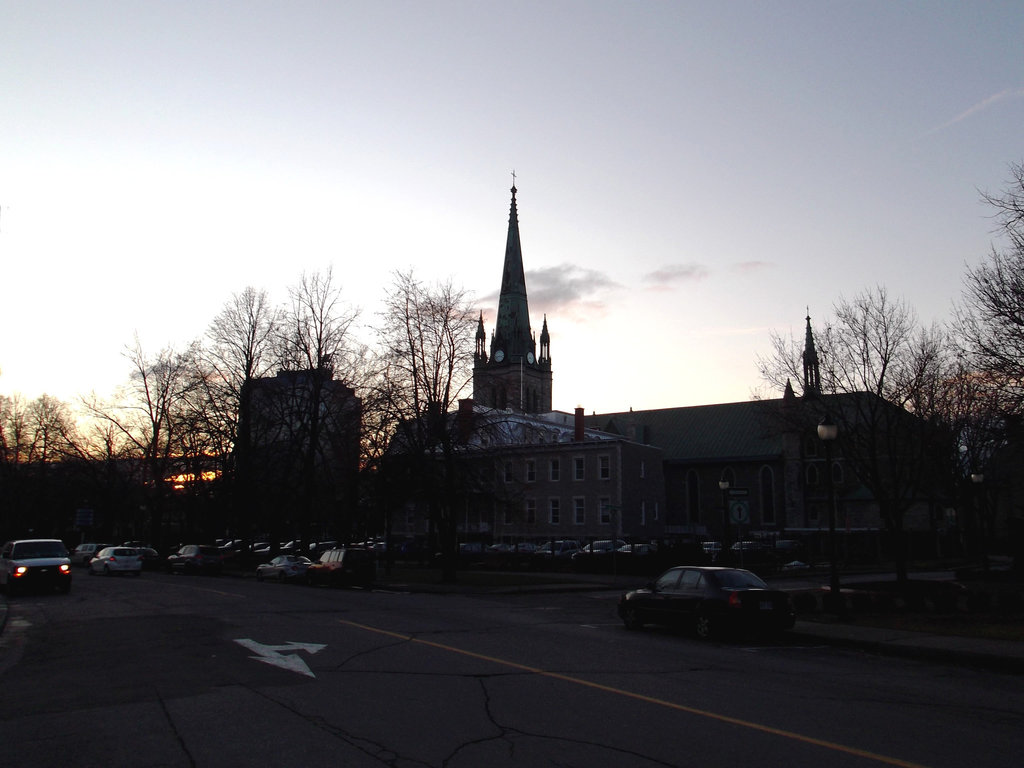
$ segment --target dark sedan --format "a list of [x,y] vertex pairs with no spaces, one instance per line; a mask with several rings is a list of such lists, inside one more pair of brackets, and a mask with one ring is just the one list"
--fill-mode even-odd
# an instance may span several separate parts
[[700,638],[707,638],[728,632],[751,631],[779,632],[794,626],[795,615],[787,592],[772,589],[754,573],[740,569],[713,567],[680,566],[668,570],[646,588],[632,591],[622,595],[617,610],[627,628],[638,629],[646,623],[692,626]]
[[221,574],[223,567],[221,551],[216,546],[198,545],[184,545],[176,552],[168,556],[166,560],[166,569],[171,572]]

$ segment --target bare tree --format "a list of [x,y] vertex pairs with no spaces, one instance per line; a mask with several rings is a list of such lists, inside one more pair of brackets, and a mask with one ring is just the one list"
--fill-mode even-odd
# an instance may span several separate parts
[[125,356],[132,365],[131,383],[120,390],[114,402],[106,403],[93,399],[86,402],[87,409],[94,418],[109,425],[124,440],[132,455],[142,466],[153,540],[160,540],[172,478],[179,473],[185,450],[183,435],[187,427],[183,406],[188,395],[197,385],[194,374],[195,348],[183,354],[167,347],[154,357],[148,356],[137,336],[133,346],[125,349]]
[[214,454],[225,458],[221,470],[232,487],[232,512],[230,526],[246,539],[250,534],[249,528],[255,508],[252,459],[251,408],[253,382],[269,374],[274,366],[275,341],[281,329],[281,311],[271,305],[267,292],[248,287],[239,294],[235,294],[213,321],[205,334],[208,342],[202,359],[205,405],[202,411],[210,422],[209,431],[219,444]]
[[[821,380],[821,397],[811,397],[807,407],[800,412],[807,428],[825,414],[839,425],[839,446],[841,454],[876,501],[883,524],[891,536],[899,580],[907,579],[904,516],[911,506],[928,497],[936,480],[934,457],[937,450],[948,453],[947,436],[938,428],[947,350],[944,333],[938,328],[922,329],[912,309],[902,300],[892,300],[885,289],[879,286],[847,300],[842,298],[834,308],[835,317],[818,339]],[[796,376],[801,367],[797,343],[773,336],[773,355],[758,361],[763,379],[774,384]]]
[[994,208],[996,220],[1001,232],[1007,237],[1008,245],[1001,249],[993,247],[986,261],[967,270],[962,298],[955,315],[954,326],[975,369],[1000,386],[1014,414],[1024,413],[1024,165],[1012,165],[1013,179],[1008,189],[1000,195],[983,194],[983,199]]
[[452,425],[448,417],[471,384],[476,319],[463,291],[448,282],[433,286],[421,284],[411,272],[397,273],[387,294],[378,335],[383,362],[381,392],[395,429],[396,452],[402,456],[417,490],[429,503],[431,521],[436,530],[443,558],[444,579],[455,579],[455,504],[459,494],[460,468]]
[[[278,483],[287,483],[287,508],[270,518],[275,525],[290,525],[303,540],[315,533],[314,526],[324,533],[330,528],[348,528],[355,490],[358,461],[359,413],[354,393],[346,383],[346,374],[351,372],[355,347],[349,332],[359,313],[342,299],[341,288],[335,284],[331,270],[304,276],[289,292],[290,301],[277,328],[278,360],[281,372],[275,385],[266,385],[260,399],[261,414],[254,414],[253,426],[263,425],[268,434],[249,438],[265,447],[272,441],[284,451],[273,470],[278,474]],[[350,438],[356,450],[348,449]]]

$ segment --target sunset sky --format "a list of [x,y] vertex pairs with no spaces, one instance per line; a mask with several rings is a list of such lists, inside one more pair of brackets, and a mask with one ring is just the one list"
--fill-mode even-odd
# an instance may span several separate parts
[[548,315],[557,410],[618,411],[746,400],[760,385],[755,358],[768,353],[770,332],[802,334],[805,313],[824,327],[837,300],[877,285],[908,301],[926,324],[948,320],[967,266],[978,263],[998,241],[980,194],[1006,188],[1009,163],[1024,161],[1024,3],[1011,2],[574,2],[407,1],[335,2],[62,2],[7,0],[0,23],[0,263],[5,321],[0,339],[0,394],[34,397],[46,392],[72,403],[93,390],[104,396],[129,378],[123,351],[137,333],[146,349],[183,348],[202,333],[232,295],[254,285],[281,302],[303,274],[332,267],[344,295],[371,326],[393,271],[412,269],[425,282],[452,280],[470,292],[493,330],[514,168],[526,278],[535,331]]

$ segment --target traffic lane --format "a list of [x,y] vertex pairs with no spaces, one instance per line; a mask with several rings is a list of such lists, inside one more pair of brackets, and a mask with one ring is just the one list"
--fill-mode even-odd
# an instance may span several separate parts
[[[633,634],[606,620],[607,606],[574,600],[562,606],[543,599],[510,603],[446,596],[424,596],[307,589],[232,580],[169,577],[121,595],[116,582],[101,581],[84,607],[97,614],[119,615],[123,601],[151,602],[184,617],[187,607],[214,622],[206,627],[224,643],[220,651],[234,659],[245,656],[236,687],[276,702],[287,713],[257,726],[214,712],[193,721],[193,703],[229,689],[233,683],[178,699],[160,699],[175,716],[167,721],[191,755],[218,755],[217,732],[230,727],[245,736],[231,746],[245,754],[251,744],[291,745],[294,731],[313,725],[319,736],[303,738],[328,750],[351,747],[375,760],[378,754],[466,756],[488,749],[523,755],[560,754],[585,740],[610,762],[625,754],[625,764],[636,764],[644,739],[682,765],[676,753],[704,754],[703,764],[717,765],[713,756],[750,750],[751,732],[785,743],[778,755],[765,746],[756,749],[793,765],[817,765],[834,742],[879,748],[887,730],[903,734],[886,754],[918,754],[922,744],[947,756],[960,755],[973,743],[975,756],[995,755],[997,748],[968,733],[985,716],[966,712],[978,705],[964,684],[959,744],[954,726],[928,709],[932,699],[942,699],[945,692],[925,687],[916,699],[890,682],[905,674],[898,665],[887,665],[872,682],[863,658],[824,656],[806,660],[802,649],[700,643],[660,630]],[[292,641],[325,643],[327,647],[306,659],[317,680],[266,666],[235,641],[245,637],[272,645]],[[585,723],[609,723],[595,735],[566,717],[573,713]],[[993,745],[1005,746],[1007,736],[991,723]],[[794,762],[794,755],[809,748],[813,756]],[[51,615],[70,603],[48,603]],[[296,726],[289,715],[301,716],[305,725]],[[72,733],[63,754],[75,747]],[[630,720],[640,709],[646,713],[634,723]]]
[[[708,643],[656,629],[635,633],[599,621],[604,610],[598,610],[589,624],[574,625],[561,622],[566,612],[546,604],[503,600],[495,609],[503,621],[516,616],[516,623],[532,625],[530,633],[502,632],[487,627],[488,610],[476,599],[471,609],[457,608],[465,617],[474,616],[481,631],[468,635],[461,620],[449,635],[437,629],[442,611],[402,611],[387,615],[377,627],[402,635],[401,626],[415,630],[404,634],[434,643],[450,639],[453,647],[554,673],[606,684],[625,695],[635,695],[708,720],[732,723],[741,731],[777,733],[790,744],[824,744],[828,751],[856,755],[863,751],[896,764],[916,758],[929,765],[961,765],[967,757],[985,764],[1012,764],[1023,746],[1019,725],[1023,724],[1024,698],[1017,677],[874,657],[865,654],[783,642],[772,644]],[[712,739],[708,749],[722,748]]]

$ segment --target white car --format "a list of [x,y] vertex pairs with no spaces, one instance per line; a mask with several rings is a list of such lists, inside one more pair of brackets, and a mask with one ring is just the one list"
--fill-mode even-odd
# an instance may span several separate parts
[[72,579],[71,567],[67,549],[59,539],[26,539],[6,542],[0,550],[0,583],[9,598],[23,590],[36,588],[56,589],[64,593],[69,593]]
[[143,555],[138,549],[118,546],[111,546],[100,550],[88,564],[90,575],[103,574],[109,576],[115,574],[128,573],[135,576],[141,576]]
[[311,563],[309,559],[303,556],[293,555],[281,555],[266,563],[260,564],[256,570],[256,577],[259,582],[265,579],[274,579],[279,581],[300,579],[305,576],[306,570]]

